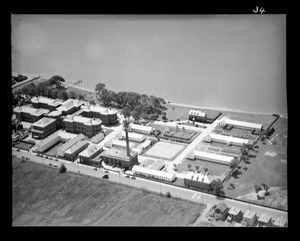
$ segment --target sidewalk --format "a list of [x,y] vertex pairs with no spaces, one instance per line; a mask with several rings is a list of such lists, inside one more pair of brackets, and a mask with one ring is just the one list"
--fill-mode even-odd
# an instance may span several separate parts
[[213,205],[212,203],[208,203],[205,205],[207,205],[206,209],[205,209],[198,219],[194,222],[192,226],[198,226],[200,222],[204,222],[202,221],[208,222],[207,218],[206,217],[207,212],[208,212]]

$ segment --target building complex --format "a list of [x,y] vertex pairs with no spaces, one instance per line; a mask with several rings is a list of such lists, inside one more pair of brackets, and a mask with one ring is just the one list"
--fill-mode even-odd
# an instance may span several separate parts
[[112,125],[117,123],[118,121],[117,111],[113,110],[112,110],[109,108],[105,108],[101,107],[98,105],[89,105],[87,106],[82,106],[82,110],[81,115],[84,117],[94,118],[98,118],[102,120],[103,125]]
[[38,139],[43,139],[50,135],[51,134],[56,131],[56,120],[51,118],[45,117],[43,117],[43,118],[32,124],[32,128],[31,133],[32,131],[32,137]]
[[199,159],[207,161],[214,162],[227,165],[230,165],[234,158],[234,157],[222,155],[214,153],[207,152],[194,150],[188,154],[187,157],[189,159]]
[[252,142],[251,140],[240,138],[229,136],[222,135],[218,134],[216,134],[210,133],[212,134],[209,134],[203,138],[203,141],[208,142],[217,142],[222,143],[227,145],[231,145],[242,146],[245,144],[251,144]]
[[49,113],[49,110],[45,109],[38,109],[26,106],[18,106],[13,109],[13,112],[16,116],[16,120],[17,118],[20,122],[23,121],[33,123],[37,121],[42,118],[45,114]]
[[170,173],[158,170],[148,168],[136,165],[134,166],[133,166],[132,170],[134,174],[141,175],[147,177],[151,177],[157,179],[163,180],[166,181],[171,182],[175,180],[176,176],[174,173]]
[[230,125],[236,128],[244,129],[249,130],[256,130],[261,131],[263,126],[260,124],[253,123],[244,121],[240,121],[228,119],[224,119],[218,123],[218,126],[223,127],[227,126],[225,125]]
[[210,190],[212,187],[213,183],[217,181],[218,179],[218,178],[214,176],[207,173],[198,173],[188,172],[184,178],[184,184],[185,186],[194,188],[199,189]]

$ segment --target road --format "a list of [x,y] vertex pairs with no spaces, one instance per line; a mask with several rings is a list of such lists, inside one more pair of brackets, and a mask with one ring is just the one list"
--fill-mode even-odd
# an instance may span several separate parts
[[[135,179],[127,178],[125,176],[122,172],[118,173],[117,172],[109,171],[109,180],[138,188],[143,188],[147,190],[159,193],[165,194],[170,191],[171,196],[180,198],[198,203],[217,204],[221,202],[225,202],[229,208],[233,206],[240,208],[244,212],[249,209],[257,212],[258,217],[259,216],[264,213],[268,214],[274,219],[283,216],[287,219],[287,212],[275,210],[275,209],[263,207],[256,205],[237,201],[229,199],[225,199],[219,200],[216,196],[205,193],[171,185],[166,184],[154,181],[147,179],[136,177]],[[102,178],[102,176],[106,174],[104,168],[99,168],[95,171],[93,167],[81,164],[71,162],[59,159],[59,161],[50,160],[45,158],[39,157],[34,154],[30,152],[20,150],[20,152],[16,151],[13,147],[13,154],[20,158],[23,156],[30,158],[31,161],[42,164],[47,165],[50,163],[53,165],[55,164],[59,167],[61,163],[64,163],[68,171],[74,172],[76,173],[80,172],[82,174],[98,178]]]

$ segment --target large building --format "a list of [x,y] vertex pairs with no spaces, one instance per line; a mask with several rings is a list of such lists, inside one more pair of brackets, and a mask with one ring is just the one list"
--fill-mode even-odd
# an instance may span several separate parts
[[84,139],[86,137],[82,134],[79,134],[78,136],[72,139],[71,139],[62,145],[57,149],[57,156],[60,157],[64,157],[64,152],[72,146],[76,144],[79,141]]
[[[131,134],[129,131],[128,136],[129,140],[131,141],[140,142],[144,141],[146,137],[143,135],[131,132]],[[124,138],[126,137],[125,132],[126,131],[122,131],[122,137]]]
[[118,167],[123,168],[131,169],[134,165],[139,164],[138,159],[138,154],[134,152],[130,151],[130,155],[128,157],[126,149],[124,149],[112,147],[108,150],[104,152],[102,156],[102,160],[105,164]]
[[[112,147],[125,148],[126,148],[126,141],[114,139],[112,141]],[[129,149],[133,149],[135,146],[133,143],[129,143]]]
[[56,120],[56,125],[57,129],[59,129],[63,127],[63,118],[62,111],[57,110],[53,110],[55,111],[52,111],[44,116],[51,118],[52,118]]
[[212,153],[201,151],[193,150],[195,151],[193,151],[187,155],[187,158],[190,159],[199,159],[207,161],[214,162],[227,165],[230,165],[234,157],[222,155],[214,153]]
[[58,132],[54,132],[54,133],[50,135],[44,139],[36,145],[36,151],[42,153],[46,150],[53,146],[60,141],[61,141],[61,137],[59,136]]
[[79,116],[68,116],[62,121],[64,122],[65,130],[72,133],[82,133],[87,136],[90,137],[91,137],[97,134],[101,131],[101,125],[102,121],[100,119],[90,118]]
[[45,97],[33,97],[31,100],[32,106],[35,108],[40,108],[49,109],[51,111],[55,110],[57,108],[61,105],[62,105],[63,101],[62,101],[58,99],[52,99]]
[[33,123],[37,121],[43,117],[43,116],[49,112],[49,110],[45,109],[38,109],[30,107],[24,106],[18,106],[13,109],[13,113],[17,116],[16,117],[19,121],[23,121]]
[[101,107],[98,105],[91,105],[87,106],[82,106],[83,112],[81,112],[81,115],[85,117],[94,118],[100,118],[102,121],[103,125],[112,125],[117,123],[118,121],[117,111],[113,110],[112,110],[109,108],[105,108]]
[[176,176],[174,173],[168,173],[163,171],[152,169],[147,168],[142,166],[134,165],[132,169],[133,173],[136,175],[141,175],[147,177],[149,177],[166,181],[171,182],[175,180]]
[[63,115],[67,115],[72,114],[79,110],[80,108],[84,103],[83,101],[75,99],[69,99],[64,102],[63,102],[61,106],[56,109],[57,110],[61,111]]
[[77,158],[78,154],[84,150],[89,144],[86,140],[79,140],[79,141],[66,150],[64,152],[64,156],[67,160],[72,161],[73,161]]
[[89,145],[86,149],[79,153],[79,157],[80,163],[86,164],[90,164],[90,161],[102,152],[103,148],[101,146],[95,145],[91,144],[93,145]]
[[137,132],[142,134],[146,134],[150,135],[153,131],[153,127],[140,125],[134,124],[131,123],[130,126],[130,130],[134,132]]
[[97,144],[102,141],[103,141],[105,137],[104,133],[100,132],[99,133],[95,135],[91,138],[91,142],[95,144]]
[[200,122],[204,122],[207,118],[207,117],[206,113],[199,110],[190,110],[189,113],[189,120],[194,121]]
[[220,121],[218,124],[218,126],[223,127],[227,126],[225,125],[230,125],[236,128],[244,129],[249,130],[254,130],[261,131],[263,126],[260,124],[253,123],[244,121],[240,121],[228,119],[227,119]]
[[244,139],[235,137],[222,135],[218,134],[211,134],[213,133],[209,134],[203,138],[203,141],[208,142],[217,142],[222,143],[228,145],[244,146],[242,145],[244,144],[250,144],[253,142],[247,139]]
[[32,128],[31,133],[32,131],[32,137],[38,139],[43,139],[51,134],[56,131],[56,120],[51,118],[43,117],[43,118],[32,124]]
[[209,190],[212,188],[212,184],[218,180],[218,178],[217,177],[207,173],[198,173],[188,172],[184,178],[184,185],[188,187],[191,187],[196,189],[200,189]]

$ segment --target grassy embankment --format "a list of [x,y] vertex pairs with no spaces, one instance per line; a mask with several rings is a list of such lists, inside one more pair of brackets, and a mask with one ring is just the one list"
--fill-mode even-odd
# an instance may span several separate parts
[[110,182],[106,180],[93,178],[72,173],[58,174],[57,169],[53,169],[49,167],[29,162],[21,163],[19,159],[13,159],[13,226],[58,225],[83,225],[106,226],[116,225],[129,226],[133,225],[146,226],[186,226],[195,222],[202,212],[202,205],[173,198],[162,197],[158,194],[150,193],[134,188]]

